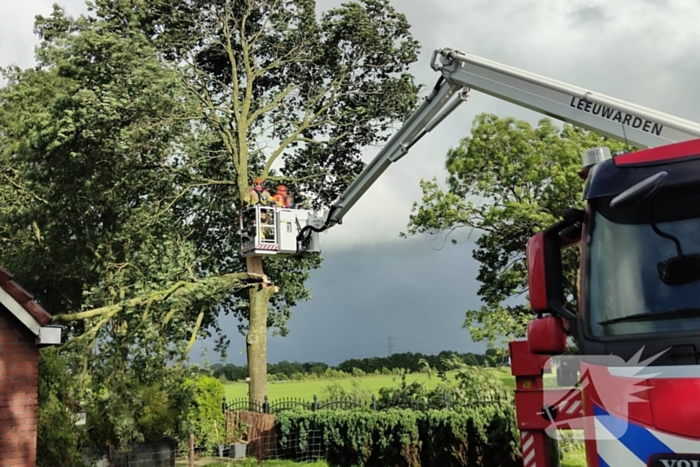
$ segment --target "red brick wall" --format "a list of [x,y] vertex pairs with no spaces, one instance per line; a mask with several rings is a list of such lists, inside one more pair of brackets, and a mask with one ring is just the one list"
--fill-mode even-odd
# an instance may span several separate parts
[[0,304],[0,467],[36,467],[36,461],[38,393],[38,349],[35,344],[35,336],[4,307]]

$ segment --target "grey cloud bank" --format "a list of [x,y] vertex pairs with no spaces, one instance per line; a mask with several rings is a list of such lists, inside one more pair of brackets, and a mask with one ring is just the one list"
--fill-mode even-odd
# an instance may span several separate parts
[[[388,355],[388,337],[393,337],[394,353],[407,351],[436,354],[443,350],[453,350],[461,352],[485,352],[485,345],[471,342],[468,331],[462,327],[467,309],[481,307],[476,294],[478,284],[475,279],[478,267],[471,258],[472,246],[469,242],[458,245],[447,244],[439,250],[444,241],[425,236],[385,244],[369,245],[351,250],[327,252],[322,269],[313,272],[308,284],[313,300],[298,305],[289,323],[290,333],[286,338],[268,336],[268,360],[272,363],[282,360],[295,361],[320,361],[334,365],[345,359]],[[231,345],[227,361],[240,365],[245,364],[245,340],[236,330],[237,320],[231,317],[222,317],[222,326],[228,333]],[[193,360],[199,361],[204,347],[209,348],[208,360],[212,363],[219,362],[212,340],[198,342],[192,353]]]

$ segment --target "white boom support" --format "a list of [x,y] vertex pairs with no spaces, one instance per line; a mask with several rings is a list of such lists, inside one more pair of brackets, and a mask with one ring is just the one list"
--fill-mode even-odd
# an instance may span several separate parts
[[[323,228],[314,231],[324,230],[342,222],[344,216],[391,164],[402,158],[420,138],[430,131],[465,100],[470,88],[574,125],[641,148],[653,147],[692,139],[700,138],[700,124],[686,120],[608,96],[468,54],[450,49],[440,49],[433,52],[431,67],[442,74],[432,92],[372,161],[366,167],[342,195],[332,204]],[[459,92],[458,99],[451,100]]]

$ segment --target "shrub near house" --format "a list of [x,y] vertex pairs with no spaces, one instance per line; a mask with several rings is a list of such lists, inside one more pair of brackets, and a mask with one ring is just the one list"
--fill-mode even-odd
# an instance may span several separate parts
[[190,379],[185,382],[185,386],[192,390],[193,398],[189,407],[182,408],[186,413],[185,422],[187,431],[194,435],[196,445],[204,447],[209,450],[224,442],[225,434],[225,416],[222,410],[222,404],[225,394],[225,389],[223,385],[217,378],[210,376],[201,376],[195,380]]

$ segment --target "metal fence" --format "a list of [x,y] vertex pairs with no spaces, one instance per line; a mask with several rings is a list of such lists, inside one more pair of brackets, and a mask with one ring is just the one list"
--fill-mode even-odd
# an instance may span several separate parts
[[187,457],[188,452],[179,449],[177,441],[169,439],[159,441],[136,444],[125,450],[120,450],[116,449],[112,446],[99,450],[87,450],[83,452],[83,459],[87,465],[95,467],[175,467],[177,458]]
[[441,397],[406,399],[401,397],[394,400],[378,400],[374,394],[369,399],[346,397],[327,399],[320,399],[314,394],[312,399],[295,398],[287,397],[270,400],[267,395],[262,402],[252,401],[246,398],[240,398],[229,401],[224,398],[222,405],[222,412],[246,411],[256,413],[275,414],[285,411],[302,411],[367,409],[365,410],[379,411],[394,408],[398,408],[418,410],[443,409],[455,409],[494,404],[512,403],[513,397],[481,397],[473,399],[468,402],[453,400],[447,393]]

